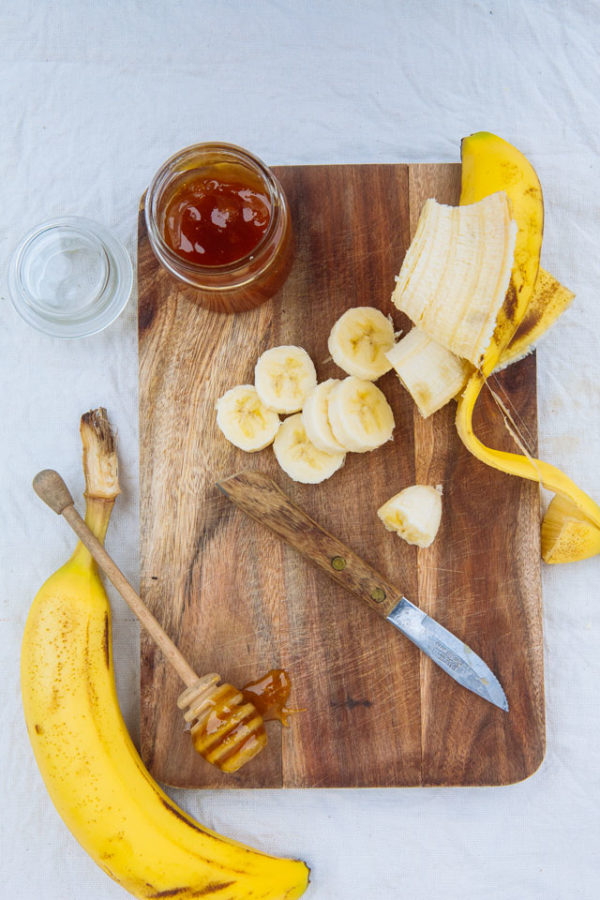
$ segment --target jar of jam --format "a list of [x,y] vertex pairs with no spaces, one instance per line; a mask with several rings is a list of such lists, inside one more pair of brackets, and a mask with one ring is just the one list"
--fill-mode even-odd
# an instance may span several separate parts
[[235,145],[223,143],[205,143],[188,147],[167,160],[153,178],[145,197],[145,218],[150,243],[156,256],[165,269],[182,282],[195,288],[194,299],[204,307],[228,313],[252,309],[274,295],[284,283],[291,267],[293,252],[292,232],[288,205],[281,186],[271,170],[255,156]]

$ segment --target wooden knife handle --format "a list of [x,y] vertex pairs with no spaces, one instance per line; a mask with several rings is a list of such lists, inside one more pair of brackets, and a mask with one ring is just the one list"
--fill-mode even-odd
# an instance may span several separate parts
[[343,543],[324,529],[293,502],[287,496],[271,478],[257,471],[244,471],[216,484],[233,503],[260,523],[269,528],[344,587],[358,596],[383,617],[387,617],[396,604],[402,600],[403,594]]

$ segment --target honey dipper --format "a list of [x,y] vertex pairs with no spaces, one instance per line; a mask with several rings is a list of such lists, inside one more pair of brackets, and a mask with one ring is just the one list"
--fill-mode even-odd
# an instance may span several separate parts
[[263,718],[253,703],[249,702],[241,691],[227,683],[221,683],[220,675],[211,673],[199,678],[180,651],[171,640],[75,508],[73,499],[62,477],[55,470],[43,470],[34,477],[33,486],[39,497],[56,513],[63,516],[128,605],[187,687],[177,700],[179,709],[186,710],[183,717],[190,727],[195,749],[210,763],[227,773],[235,772],[262,750],[267,742]]

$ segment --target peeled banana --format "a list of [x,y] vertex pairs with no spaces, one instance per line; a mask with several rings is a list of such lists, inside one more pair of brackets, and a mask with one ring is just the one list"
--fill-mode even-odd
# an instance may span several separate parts
[[396,532],[408,543],[424,548],[429,547],[433,542],[440,526],[442,511],[442,498],[441,489],[426,485],[410,485],[392,497],[377,510],[377,514],[383,523],[387,530]]
[[421,415],[426,418],[435,412],[455,397],[464,385],[471,369],[468,363],[425,334],[419,327],[414,326],[409,333],[405,336],[386,353],[386,357],[415,402]]
[[450,207],[430,199],[423,205],[414,239],[405,256],[392,296],[393,303],[429,336],[454,354],[467,360],[476,366],[480,365],[494,331],[496,318],[504,300],[511,273],[517,228],[512,216],[506,192],[498,191],[468,206]]
[[[96,567],[88,551],[79,543],[70,560],[44,583],[31,606],[23,638],[21,660],[22,699],[27,727],[39,770],[57,810],[77,840],[103,870],[133,896],[140,898],[219,898],[223,900],[292,900],[302,895],[307,886],[308,870],[303,862],[270,857],[223,837],[196,822],[174,803],[151,778],[134,747],[120,713],[115,687],[112,655],[110,606]],[[114,439],[103,409],[82,418],[82,436],[86,447],[86,522],[98,538],[103,541],[118,488]]]
[[[415,326],[386,355],[402,382],[413,398],[422,416],[426,418],[459,394],[464,387],[473,368],[466,360],[462,360]],[[498,372],[527,355],[542,336],[568,307],[575,295],[561,284],[551,274],[540,268],[533,296],[527,308],[526,314],[509,345],[503,350],[494,372]]]
[[280,426],[280,419],[278,414],[264,405],[261,401],[254,385],[239,385],[227,391],[216,403],[217,424],[227,439],[237,447],[247,452],[255,452],[265,448],[272,443]]
[[391,320],[375,307],[355,307],[347,310],[335,323],[328,338],[328,348],[334,362],[348,374],[367,380],[375,381],[392,367],[384,354],[394,345],[394,328]]
[[296,414],[285,419],[280,428],[274,442],[273,448],[277,461],[282,469],[295,481],[307,484],[319,483],[331,477],[345,462],[345,451],[337,452],[327,452],[317,448],[308,438],[301,413]]
[[362,453],[374,450],[391,439],[395,424],[392,410],[383,392],[371,382],[353,376],[349,376],[332,387],[329,397],[328,414],[333,434],[338,442],[349,451]]
[[287,414],[299,412],[302,408],[307,394],[318,384],[314,365],[308,353],[301,347],[285,345],[269,349],[260,356],[255,367],[255,386],[259,397],[264,406],[278,413]]

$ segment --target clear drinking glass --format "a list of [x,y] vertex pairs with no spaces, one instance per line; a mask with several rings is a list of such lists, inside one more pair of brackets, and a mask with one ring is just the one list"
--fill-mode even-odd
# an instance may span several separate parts
[[36,329],[52,336],[69,338],[87,336],[98,332],[113,322],[123,310],[130,296],[133,282],[133,268],[129,255],[123,246],[107,229],[95,222],[81,217],[63,217],[42,224],[31,230],[22,240],[11,258],[8,280],[11,299],[16,310],[23,319]]

